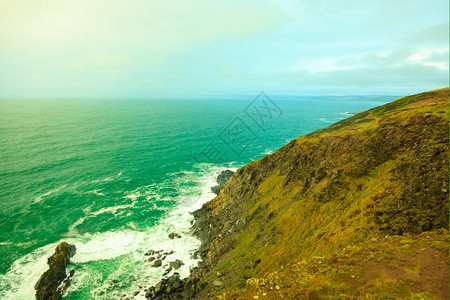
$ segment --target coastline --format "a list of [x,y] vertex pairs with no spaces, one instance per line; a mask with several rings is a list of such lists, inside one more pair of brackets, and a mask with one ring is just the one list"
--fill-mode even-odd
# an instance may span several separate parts
[[[155,285],[149,288],[145,293],[146,299],[153,299],[157,300],[164,299],[192,299],[205,287],[205,275],[208,269],[212,266],[213,261],[208,255],[211,243],[217,238],[221,239],[224,235],[219,233],[220,227],[215,226],[212,216],[209,209],[209,205],[217,196],[204,203],[199,209],[191,212],[194,218],[190,233],[201,241],[200,247],[194,254],[194,258],[200,258],[198,266],[191,269],[190,275],[182,279],[177,272],[168,277],[164,277]],[[230,169],[227,168],[221,171],[223,172]],[[220,174],[216,177],[219,178]],[[230,181],[228,180],[225,185]]]
[[241,167],[225,185],[221,193],[192,213],[195,221],[190,231],[202,241],[199,252],[202,262],[182,282],[175,278],[164,280],[151,290],[146,299],[239,299],[284,298],[288,299],[342,297],[356,298],[364,296],[402,298],[427,297],[448,300],[448,88],[400,98],[383,106],[363,112],[323,129],[293,140],[272,154]]
[[[86,266],[89,262],[114,259],[124,255],[130,259],[124,263],[129,264],[137,261],[141,264],[132,270],[128,271],[126,279],[130,284],[123,290],[121,283],[110,280],[104,284],[97,287],[93,294],[98,295],[102,290],[109,289],[103,294],[120,299],[125,295],[134,299],[145,299],[145,288],[155,284],[160,281],[170,264],[179,260],[183,262],[178,269],[173,271],[180,273],[181,279],[190,275],[190,268],[198,264],[200,256],[193,258],[192,254],[197,251],[201,244],[200,240],[191,234],[192,223],[194,218],[191,213],[201,207],[204,203],[215,197],[210,188],[216,185],[216,179],[222,170],[236,168],[219,166],[209,166],[196,173],[190,173],[179,178],[180,182],[177,186],[195,179],[199,191],[193,194],[180,193],[177,205],[161,220],[159,225],[150,228],[145,232],[129,230],[122,232],[116,232],[112,231],[86,237],[73,234],[56,242],[40,248],[26,257],[27,261],[35,260],[39,263],[32,274],[20,262],[13,271],[21,271],[15,273],[18,282],[14,289],[5,294],[5,299],[30,299],[35,293],[33,287],[43,273],[48,269],[47,260],[54,252],[55,247],[64,241],[76,245],[77,251],[67,268],[68,273],[75,272],[70,285],[66,290],[64,296],[77,295],[88,283],[86,275],[89,270]],[[166,252],[167,258],[160,267],[152,268],[152,262],[148,262],[149,256],[144,255],[151,249]],[[169,234],[174,232],[179,234],[183,237],[170,239]],[[20,278],[25,278],[29,285],[19,284]],[[119,243],[118,247],[110,247],[115,243]],[[120,247],[123,243],[127,244]]]
[[[348,287],[359,276],[365,280],[377,282],[383,278],[373,278],[363,272],[375,264],[378,268],[395,267],[398,272],[395,279],[402,285],[405,280],[415,280],[421,284],[434,279],[437,273],[440,287],[415,288],[412,284],[408,293],[445,294],[441,277],[445,275],[444,254],[448,252],[448,213],[448,139],[448,88],[422,94],[404,97],[384,106],[364,112],[326,128],[295,139],[273,153],[241,167],[223,186],[214,198],[211,192],[214,179],[219,183],[218,169],[202,182],[202,197],[185,197],[164,219],[165,229],[157,231],[167,243],[157,244],[146,239],[145,251],[136,251],[144,268],[131,270],[130,277],[140,276],[140,281],[134,280],[133,286],[119,296],[128,299],[164,299],[219,298],[245,299],[264,296],[284,297],[295,294],[339,295],[344,292],[351,296],[378,293],[367,286]],[[186,263],[175,260],[176,243],[181,242],[183,234],[191,243],[184,251]],[[403,276],[403,261],[411,262],[411,256],[414,261],[426,264]],[[312,284],[327,286],[330,281],[341,290],[316,289]],[[376,186],[383,186],[385,191],[395,191],[395,197],[389,197],[390,193],[380,193]],[[352,272],[334,277],[344,265]],[[397,265],[390,262],[396,258],[386,257],[387,252],[400,259]],[[305,278],[305,285],[297,284],[298,273]],[[433,257],[426,261],[420,255],[421,251]],[[409,212],[409,221],[405,222],[403,211]],[[75,265],[84,259],[75,257]],[[412,194],[410,186],[417,188]],[[396,210],[399,205],[403,207],[402,211]],[[355,260],[359,269],[355,269]]]

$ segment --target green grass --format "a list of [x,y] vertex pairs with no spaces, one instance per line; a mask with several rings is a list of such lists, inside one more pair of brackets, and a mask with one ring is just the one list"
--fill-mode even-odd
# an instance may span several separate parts
[[[211,272],[220,271],[233,276],[221,278],[227,284],[220,292],[230,293],[230,299],[249,299],[258,291],[265,291],[269,295],[289,299],[295,295],[308,295],[312,298],[351,299],[389,299],[430,297],[429,292],[421,289],[404,274],[416,274],[419,268],[409,260],[427,249],[448,252],[448,231],[439,228],[448,228],[448,196],[441,192],[442,182],[448,181],[448,88],[402,98],[388,104],[356,115],[317,132],[297,139],[268,157],[244,166],[225,188],[222,196],[216,198],[211,205],[211,213],[217,222],[227,222],[231,218],[245,218],[247,227],[236,235],[231,249],[214,262]],[[398,271],[391,280],[383,279],[382,273],[393,269]],[[432,233],[430,239],[420,234],[430,229]],[[274,166],[269,172],[265,169],[269,161]],[[257,258],[262,260],[256,267],[252,264]],[[374,273],[368,276],[371,267],[376,266]],[[224,208],[226,203],[231,203],[230,208]],[[250,174],[256,174],[249,180]]]

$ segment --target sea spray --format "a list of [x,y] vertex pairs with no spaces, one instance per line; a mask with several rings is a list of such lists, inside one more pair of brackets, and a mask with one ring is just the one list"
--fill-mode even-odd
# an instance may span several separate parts
[[[101,299],[119,299],[126,295],[132,295],[138,293],[134,299],[144,298],[144,288],[156,284],[162,277],[170,262],[179,260],[184,263],[177,271],[182,279],[190,274],[190,269],[198,265],[199,259],[192,256],[200,245],[200,241],[190,233],[191,223],[193,219],[192,212],[201,207],[201,205],[215,196],[211,191],[211,187],[216,185],[216,177],[223,170],[228,168],[206,164],[201,164],[197,167],[199,172],[189,171],[174,174],[174,188],[178,189],[179,196],[175,198],[176,204],[155,226],[149,227],[145,230],[135,230],[131,228],[123,230],[113,230],[105,232],[79,234],[75,229],[87,219],[105,213],[117,214],[118,211],[132,208],[133,204],[103,208],[97,211],[85,210],[86,216],[74,221],[64,241],[75,244],[77,248],[77,253],[72,259],[72,263],[68,268],[75,271],[75,276],[65,296],[68,299],[90,298]],[[40,248],[16,261],[10,271],[0,277],[2,284],[2,291],[0,295],[2,299],[33,299],[34,291],[33,286],[46,267],[46,259],[51,253],[59,241]],[[159,268],[154,268],[144,255],[149,249],[166,251],[170,253]],[[137,201],[136,196],[141,196],[137,191],[127,196],[132,201]],[[170,239],[169,234],[173,232],[180,234],[181,238]]]

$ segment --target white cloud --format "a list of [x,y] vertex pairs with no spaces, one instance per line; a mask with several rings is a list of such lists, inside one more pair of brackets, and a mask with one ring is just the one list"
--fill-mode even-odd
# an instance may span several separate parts
[[[402,83],[403,88],[420,86],[426,90],[432,79],[440,84],[448,81],[448,50],[444,53],[440,49],[448,49],[448,1],[438,0],[431,5],[425,0],[374,1],[362,0],[317,1],[295,0],[213,0],[179,0],[175,2],[158,0],[78,0],[0,0],[0,70],[1,96],[25,93],[43,96],[59,93],[78,96],[155,97],[168,94],[194,96],[198,93],[251,93],[272,88],[301,91],[305,87],[298,82],[308,82],[317,87],[322,79],[324,87],[331,82],[341,84],[350,91],[359,83],[358,91],[370,85],[368,80],[384,81],[386,86]],[[382,75],[383,71],[395,73],[395,81]],[[45,74],[45,80],[37,80],[29,74]],[[360,76],[371,74],[362,79],[357,77],[352,81],[349,75]]]
[[135,0],[112,2],[108,0],[72,1],[50,0],[20,0],[10,1],[0,0],[0,49],[27,49],[31,46],[38,50],[50,51],[61,50],[78,53],[104,51],[114,49],[125,50],[131,48],[152,53],[160,51],[182,51],[184,47],[226,38],[241,37],[267,29],[275,24],[277,14],[262,3],[255,6],[245,1],[236,5],[238,1],[224,1],[180,0],[176,2],[157,0],[150,1]]
[[412,64],[419,64],[425,66],[430,66],[435,67],[440,70],[449,70],[449,63],[448,59],[449,55],[449,50],[442,48],[438,48],[436,49],[423,49],[416,52],[407,58],[408,62]]

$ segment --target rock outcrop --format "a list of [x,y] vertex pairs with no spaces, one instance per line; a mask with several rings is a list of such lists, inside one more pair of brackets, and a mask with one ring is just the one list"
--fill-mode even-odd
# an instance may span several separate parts
[[70,263],[70,258],[74,256],[76,251],[75,245],[73,245],[63,242],[56,247],[55,252],[48,260],[49,269],[44,273],[42,275],[35,286],[37,300],[55,300],[60,299],[69,285],[74,273],[73,270],[68,278],[66,272],[66,266]]
[[222,190],[227,181],[233,176],[234,172],[230,170],[223,170],[218,176],[216,180],[218,185],[211,188],[212,192],[216,194],[217,195],[219,195],[221,190]]
[[180,278],[179,273],[176,272],[172,275],[167,278],[164,278],[153,287],[149,288],[145,295],[146,299],[157,300],[186,299],[191,299],[201,290],[204,285],[204,277],[205,271],[204,269],[194,268],[191,273],[191,276],[182,280]]
[[173,232],[174,233],[171,233],[167,236],[171,239],[181,238],[181,235],[177,233]]

